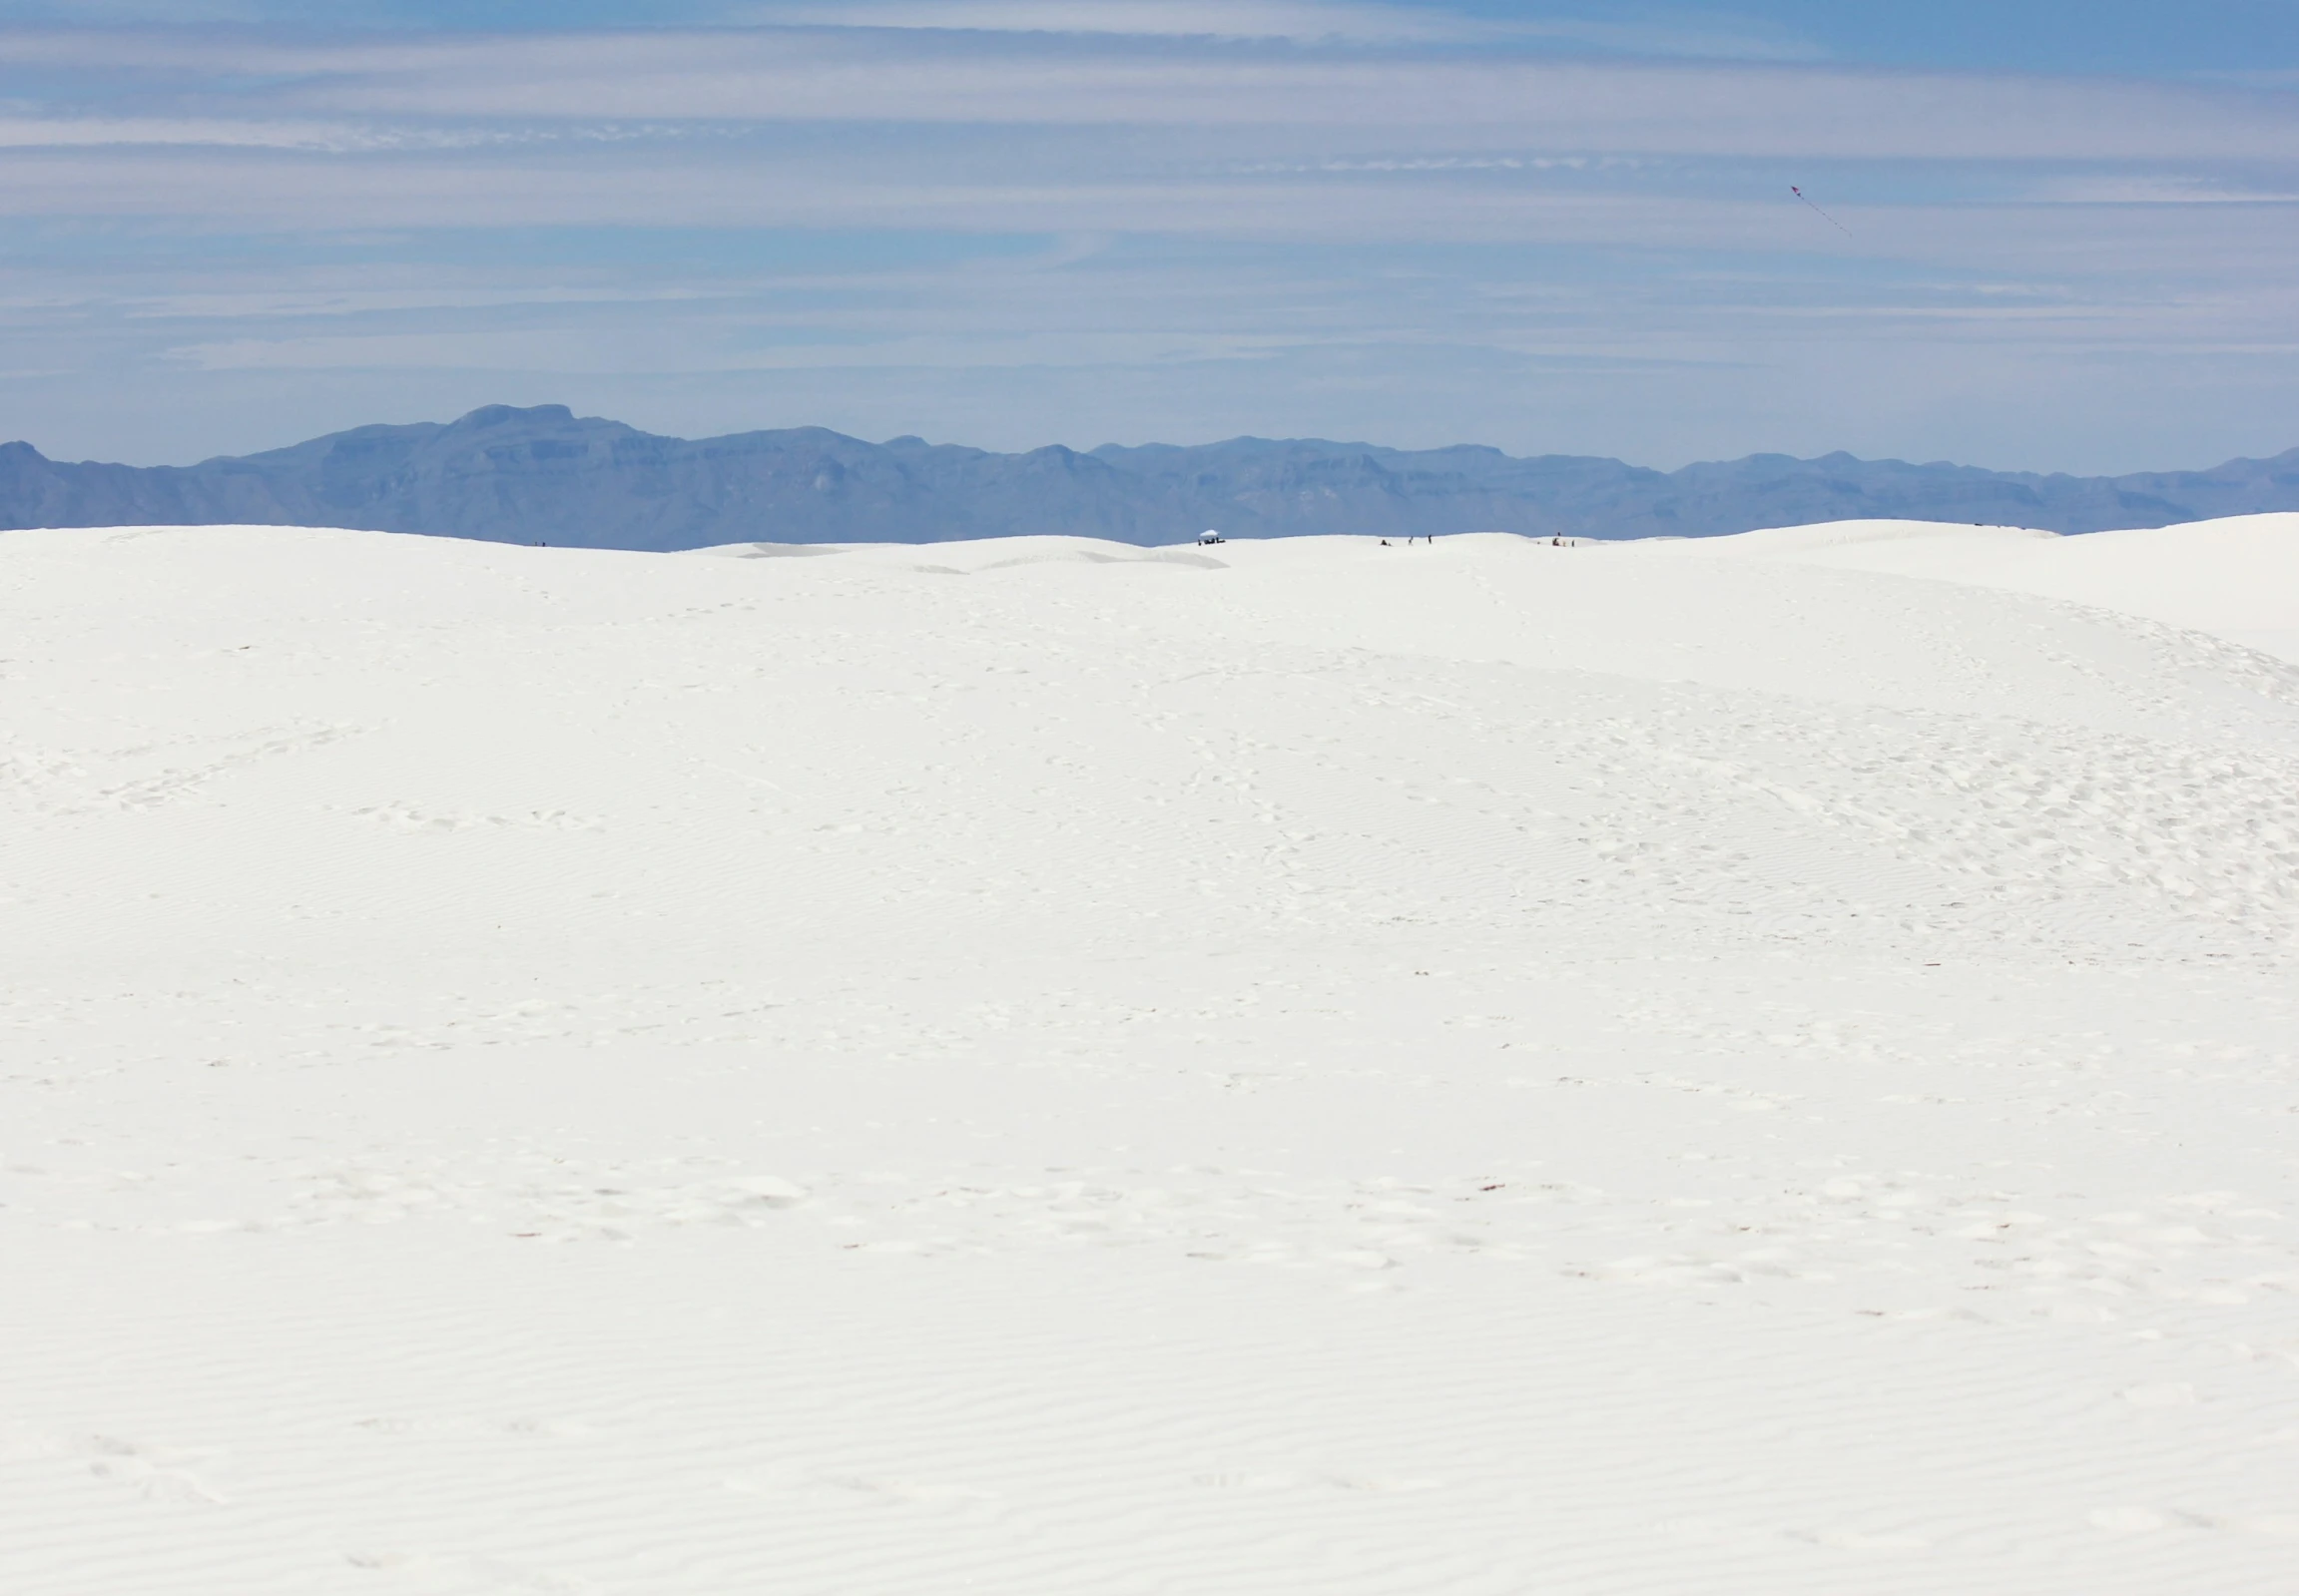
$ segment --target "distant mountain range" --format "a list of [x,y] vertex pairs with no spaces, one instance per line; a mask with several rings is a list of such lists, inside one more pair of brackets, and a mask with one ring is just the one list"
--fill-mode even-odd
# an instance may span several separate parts
[[817,428],[750,432],[697,441],[660,436],[556,406],[492,406],[445,424],[369,425],[265,453],[171,468],[52,461],[23,441],[0,445],[0,528],[242,523],[315,525],[593,548],[673,550],[736,542],[933,541],[1031,533],[1080,534],[1139,544],[1180,542],[1209,527],[1247,537],[1349,532],[1398,536],[1489,530],[1599,538],[1712,535],[1865,516],[2011,524],[2068,532],[2157,526],[2227,515],[2299,508],[2299,450],[2199,471],[2092,477],[1998,472],[1949,464],[1762,455],[1662,472],[1591,456],[1514,457],[1480,445],[1412,451],[1349,443],[1243,438],[1199,446],[1048,448],[1008,455],[902,437],[877,445]]

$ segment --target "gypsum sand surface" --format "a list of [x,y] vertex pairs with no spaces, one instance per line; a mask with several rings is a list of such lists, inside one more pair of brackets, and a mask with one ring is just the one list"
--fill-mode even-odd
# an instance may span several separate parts
[[[796,559],[600,554],[297,529],[203,528],[0,535],[0,1588],[33,1592],[1127,1593],[2284,1592],[2299,1584],[2293,947],[2299,924],[2299,666],[2147,610],[2160,584],[2039,597],[2010,565],[2115,546],[1935,532],[1562,549],[1511,538],[1308,539],[1150,553],[1073,539],[855,549]],[[2261,613],[2290,529],[2183,542],[2145,534],[2247,636],[2299,623]]]

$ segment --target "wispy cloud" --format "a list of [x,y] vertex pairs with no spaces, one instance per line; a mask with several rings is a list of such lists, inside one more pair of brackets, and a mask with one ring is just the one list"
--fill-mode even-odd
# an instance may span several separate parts
[[737,14],[755,22],[853,28],[1000,32],[1401,44],[1559,44],[1638,54],[1732,59],[1805,60],[1821,56],[1819,46],[1787,30],[1739,19],[1717,20],[1685,16],[1654,22],[1604,21],[1565,14],[1493,16],[1433,7],[1351,3],[1346,0],[869,0],[832,5],[799,2],[752,6]]
[[2293,190],[2288,181],[2263,187],[2231,175],[2207,176],[2139,173],[2058,175],[2033,184],[2029,197],[2046,203],[2096,205],[2286,205],[2299,203],[2299,190]]
[[[1106,39],[1036,35],[950,36],[905,28],[847,27],[298,41],[263,36],[0,33],[0,65],[112,75],[127,90],[201,110],[183,125],[208,126],[227,102],[241,125],[273,118],[290,139],[441,138],[436,125],[582,123],[1055,126],[1373,136],[1385,132],[1517,150],[1888,160],[2283,159],[2299,142],[2299,93],[2214,86],[1703,62],[1699,64],[1231,44],[1182,37],[1145,49]],[[311,118],[359,120],[357,132],[309,128]],[[128,120],[90,118],[90,142]],[[375,123],[424,124],[387,134]]]
[[0,148],[30,151],[194,147],[328,154],[458,151],[497,147],[616,144],[696,138],[714,131],[691,123],[645,123],[516,125],[322,122],[255,116],[234,118],[0,116]]
[[696,339],[686,348],[638,332],[620,336],[570,335],[564,331],[384,334],[237,340],[182,345],[166,351],[167,357],[207,370],[302,368],[329,370],[395,368],[616,373],[647,371],[688,374],[818,369],[981,369],[997,367],[1095,367],[1254,359],[1311,341],[1308,337],[1239,333],[1016,331],[990,336],[913,335],[862,340],[828,340],[743,349]]
[[2220,89],[1775,67],[1431,58],[1369,60],[1342,54],[1200,50],[1141,57],[1119,50],[1018,41],[997,49],[836,37],[568,39],[544,47],[493,41],[443,44],[399,64],[312,82],[282,97],[290,110],[489,119],[632,119],[1232,129],[1415,131],[1450,140],[1551,150],[1864,159],[2064,160],[2284,157],[2299,140],[2299,95]]
[[0,117],[0,148],[25,150],[184,146],[335,153],[389,150],[451,150],[567,136],[555,131],[470,128],[370,127],[280,119],[204,119],[136,117]]
[[[1252,428],[1673,456],[1759,446],[1950,454],[2032,437],[2018,463],[2114,463],[2075,454],[2160,426],[2272,431],[2259,375],[2299,308],[2284,285],[2299,227],[2299,93],[2265,86],[1857,68],[1815,60],[1785,31],[1666,18],[1645,28],[1402,4],[1179,0],[800,0],[681,14],[752,25],[604,30],[294,32],[269,27],[0,28],[0,320],[19,351],[0,385],[0,429],[118,429],[133,411],[160,437],[223,425],[213,393],[262,394],[283,428],[362,419],[387,396],[443,413],[486,397],[566,398],[676,426],[708,397],[738,421],[811,420],[1006,443]],[[836,266],[776,264],[790,240],[826,240]],[[1819,195],[1848,237],[1795,205],[1789,184]],[[1217,394],[1185,376],[1208,364],[1227,372]]]
[[1427,42],[1489,38],[1504,30],[1502,24],[1435,9],[1359,3],[1318,3],[1314,0],[859,0],[851,4],[758,5],[741,13],[750,21],[846,28],[1129,35],[1137,37],[1336,39],[1382,42]]

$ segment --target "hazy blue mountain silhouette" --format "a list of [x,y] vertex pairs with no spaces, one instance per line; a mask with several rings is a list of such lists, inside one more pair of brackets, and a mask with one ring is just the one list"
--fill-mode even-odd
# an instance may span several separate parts
[[2072,532],[2151,526],[2239,513],[2299,509],[2299,450],[2199,471],[2084,478],[1855,458],[1764,455],[1661,472],[1592,456],[1513,457],[1481,445],[1411,451],[1348,443],[1242,438],[1202,446],[1058,447],[1008,455],[902,437],[877,445],[819,428],[751,432],[697,441],[659,436],[553,405],[521,408],[488,405],[451,423],[365,426],[265,453],[166,468],[49,461],[28,443],[0,444],[0,527],[245,523],[317,525],[595,548],[674,550],[740,541],[813,542],[929,541],[1031,533],[1081,534],[1147,545],[1180,541],[1209,526],[1248,537],[1344,532],[1400,536],[1489,530],[1591,537],[1699,536],[1863,516],[2006,523]]

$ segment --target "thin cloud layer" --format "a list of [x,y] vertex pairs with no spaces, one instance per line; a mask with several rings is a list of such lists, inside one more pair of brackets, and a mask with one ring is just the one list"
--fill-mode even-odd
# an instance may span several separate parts
[[2267,89],[1744,64],[1672,64],[1512,55],[1474,58],[1164,40],[1147,49],[1073,38],[919,36],[916,30],[845,27],[312,42],[76,34],[0,36],[0,65],[114,75],[130,91],[213,110],[229,103],[251,118],[324,115],[489,122],[936,123],[1184,129],[1378,131],[1551,150],[1884,160],[2120,160],[2285,158],[2299,135],[2299,94]]
[[1782,29],[1757,26],[1740,17],[1708,21],[1682,17],[1658,23],[1610,22],[1570,16],[1472,15],[1432,7],[1289,0],[874,0],[857,4],[760,6],[745,15],[756,23],[854,28],[1103,35],[1392,44],[1553,44],[1650,55],[1762,59],[1813,59],[1821,54],[1818,47]]
[[1309,0],[862,0],[857,4],[759,6],[749,14],[755,23],[869,29],[901,29],[1222,38],[1342,39],[1378,42],[1449,42],[1492,37],[1505,31],[1500,24],[1435,10],[1357,3],[1320,4]]
[[[854,6],[753,8],[751,27],[332,34],[204,27],[0,30],[2,317],[20,352],[0,384],[0,420],[46,447],[163,459],[254,446],[403,402],[442,414],[487,398],[562,399],[685,431],[802,420],[1006,445],[1261,430],[1625,454],[1662,463],[1759,447],[1965,456],[1993,464],[2107,469],[2184,460],[2140,451],[2170,428],[2204,457],[2285,447],[2272,416],[2288,391],[2285,276],[2299,214],[2299,93],[2221,83],[1902,70],[1768,59],[1808,48],[1787,31],[1687,23],[1643,34],[1404,5],[1179,0],[888,0]],[[230,405],[190,402],[200,381],[240,384]],[[1821,200],[1836,227],[1795,202],[1790,184]],[[1186,375],[1220,370],[1218,404]]]

